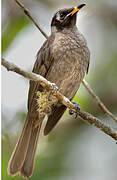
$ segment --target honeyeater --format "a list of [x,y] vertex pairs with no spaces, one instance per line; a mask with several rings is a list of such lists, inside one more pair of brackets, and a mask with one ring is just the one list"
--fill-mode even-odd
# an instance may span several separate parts
[[[79,6],[72,8],[68,8],[59,10],[53,17],[51,23],[51,34],[44,43],[40,49],[37,55],[36,61],[34,65],[33,72],[40,75],[44,77],[51,82],[55,83],[61,93],[71,100],[72,100],[76,93],[86,73],[88,72],[90,56],[89,47],[88,49],[87,43],[83,35],[79,31],[76,25],[77,14],[81,8],[85,6],[85,4],[80,4]],[[38,140],[41,127],[44,118],[47,114],[47,122],[44,131],[44,135],[48,135],[48,134],[55,126],[67,108],[57,100],[52,94],[53,93],[44,89],[38,82],[30,81],[29,93],[28,98],[28,111],[24,126],[22,132],[13,152],[10,160],[8,166],[8,174],[15,175],[20,173],[23,178],[28,178],[32,175],[34,167],[34,163]]]

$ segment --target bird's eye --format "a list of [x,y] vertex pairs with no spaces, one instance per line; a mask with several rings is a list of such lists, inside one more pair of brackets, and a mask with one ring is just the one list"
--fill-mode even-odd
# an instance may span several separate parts
[[61,13],[60,15],[60,19],[63,20],[65,16],[63,16],[65,15]]

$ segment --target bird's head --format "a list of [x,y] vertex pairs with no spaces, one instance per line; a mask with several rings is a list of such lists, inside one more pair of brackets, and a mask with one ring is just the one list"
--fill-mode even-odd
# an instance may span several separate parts
[[63,30],[65,28],[70,28],[76,25],[76,20],[78,11],[83,7],[86,5],[84,4],[80,4],[82,5],[77,6],[79,7],[69,8],[59,10],[57,13],[56,12],[52,19],[51,25],[52,31],[61,30]]

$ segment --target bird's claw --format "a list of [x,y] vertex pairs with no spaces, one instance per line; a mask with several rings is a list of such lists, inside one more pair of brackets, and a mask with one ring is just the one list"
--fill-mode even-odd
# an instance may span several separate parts
[[[75,115],[76,114],[75,118],[77,118],[79,114],[80,110],[80,107],[78,103],[74,102],[72,103],[75,105],[76,109]],[[75,113],[71,110],[69,110],[69,114],[72,115]]]
[[48,99],[50,102],[58,90],[58,88],[55,83],[51,83],[52,86],[49,92],[48,97]]
[[55,94],[58,90],[58,88],[55,83],[51,83],[52,85],[52,93]]

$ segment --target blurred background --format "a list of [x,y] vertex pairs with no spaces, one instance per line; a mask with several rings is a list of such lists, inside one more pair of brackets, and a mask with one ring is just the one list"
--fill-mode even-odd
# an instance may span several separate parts
[[[39,145],[36,158],[36,162],[33,176],[29,179],[34,180],[38,179],[41,180],[117,180],[117,146],[114,140],[96,128],[81,121],[82,120],[76,121],[73,116],[69,116],[68,111],[66,111],[63,117],[49,136],[45,137],[41,134],[39,141]],[[91,61],[88,75],[85,78],[89,83],[96,93],[106,105],[110,111],[117,115],[117,0],[84,0],[80,1],[68,0],[61,0],[57,1],[53,0],[23,0],[24,5],[29,9],[31,14],[37,22],[48,35],[50,34],[50,23],[53,15],[59,8],[76,6],[80,3],[85,3],[88,5],[79,12],[77,20],[77,25],[79,29],[84,35],[87,40],[91,55]],[[15,2],[14,0],[2,0],[2,51],[3,57],[28,71],[31,71],[36,58],[37,53],[45,40],[43,36],[30,20],[25,15]],[[20,133],[26,116],[27,108],[28,86],[28,80],[14,73],[8,71],[2,67],[2,180],[21,180],[21,176],[12,177],[7,174],[7,165],[12,152]],[[78,102],[83,110],[87,111],[100,118],[103,122],[117,130],[117,125],[106,117],[99,108],[96,103],[88,93],[85,88],[81,85],[80,89],[74,99],[74,100]]]

